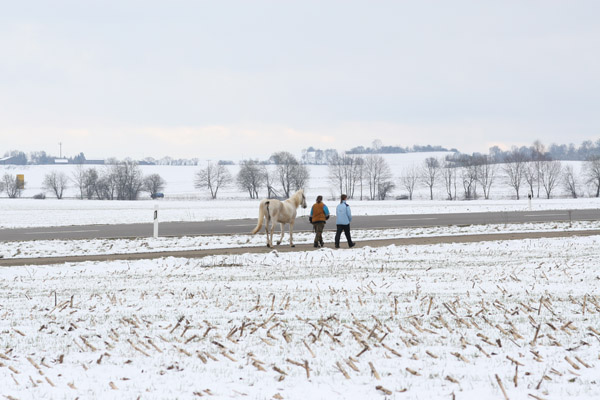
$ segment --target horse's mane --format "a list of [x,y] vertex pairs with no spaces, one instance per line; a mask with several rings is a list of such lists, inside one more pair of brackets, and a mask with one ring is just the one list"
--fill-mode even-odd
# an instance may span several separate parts
[[288,200],[291,200],[296,206],[296,207],[302,203],[303,189],[300,189],[294,193]]

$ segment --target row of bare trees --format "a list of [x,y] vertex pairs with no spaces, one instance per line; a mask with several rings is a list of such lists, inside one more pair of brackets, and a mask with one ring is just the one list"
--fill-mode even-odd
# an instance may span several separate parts
[[[250,198],[255,199],[259,197],[259,191],[266,187],[268,197],[289,197],[297,190],[305,187],[310,177],[308,168],[297,160],[293,154],[281,151],[273,154],[269,160],[270,167],[256,160],[245,160],[241,162],[239,171],[234,181],[240,189],[248,192]],[[212,198],[216,199],[220,189],[232,183],[234,179],[227,167],[222,164],[208,162],[206,167],[196,172],[194,186],[198,189],[204,189],[209,191]]]
[[[511,188],[518,200],[524,192],[533,197],[551,197],[560,186],[573,198],[583,195],[583,184],[588,186],[596,197],[600,197],[600,156],[592,157],[583,163],[583,170],[578,176],[571,165],[562,165],[560,161],[552,160],[542,152],[528,154],[515,147],[505,158],[503,163],[497,163],[493,157],[486,155],[468,155],[458,154],[444,158],[428,158],[418,165],[411,165],[401,171],[396,182],[407,193],[407,197],[412,200],[415,189],[420,185],[428,189],[430,199],[434,199],[434,189],[443,185],[447,200],[480,198],[478,191],[482,192],[484,198],[489,199],[493,187],[498,181]],[[308,168],[288,152],[273,153],[268,164],[253,160],[245,160],[240,163],[239,171],[234,178],[226,165],[209,163],[196,173],[194,184],[196,188],[209,190],[212,199],[216,199],[220,189],[234,182],[253,199],[259,198],[259,192],[266,188],[267,197],[290,197],[294,191],[305,187],[310,177]],[[155,193],[163,191],[166,183],[158,174],[143,176],[138,164],[129,160],[95,169],[79,165],[70,177],[59,171],[52,171],[44,177],[42,188],[60,199],[69,185],[74,184],[82,199],[134,200],[143,192]],[[328,177],[332,193],[346,193],[348,197],[375,200],[386,200],[396,186],[391,168],[381,155],[371,154],[365,156],[335,153],[331,155],[328,166]],[[6,173],[0,181],[0,189],[10,197],[20,197],[22,190],[15,176]]]
[[[600,197],[600,156],[593,156],[583,163],[582,176],[577,177],[572,165],[563,166],[560,161],[551,159],[543,154],[528,158],[521,150],[515,148],[510,153],[504,168],[509,180],[509,184],[515,191],[516,198],[520,199],[520,189],[525,184],[527,188],[527,193],[534,197],[540,197],[541,192],[545,194],[546,198],[550,198],[555,189],[561,186],[571,197],[576,198],[581,195],[581,185],[584,184],[591,188],[596,197]],[[582,178],[582,182],[578,181]]]
[[386,161],[381,155],[375,154],[370,154],[364,157],[357,155],[336,153],[331,158],[328,166],[329,172],[329,182],[337,189],[338,193],[343,193],[347,194],[349,198],[354,198],[359,195],[361,199],[365,197],[371,200],[385,200],[390,194],[395,187],[391,169]]
[[[572,165],[564,165],[559,161],[550,159],[543,149],[525,152],[517,147],[507,154],[502,164],[497,159],[489,155],[476,154],[472,155],[456,154],[450,157],[442,158],[429,157],[419,165],[411,165],[402,170],[397,181],[400,188],[406,191],[408,198],[412,200],[416,188],[421,185],[428,189],[430,199],[434,200],[434,189],[443,184],[446,199],[450,200],[479,198],[482,194],[484,199],[489,199],[494,185],[503,184],[513,189],[518,200],[525,191],[527,196],[549,198],[561,187],[573,198],[581,196],[584,184],[588,185],[598,198],[600,194],[600,157],[592,157],[583,163],[582,176],[577,176]],[[373,154],[363,157],[345,154],[336,154],[329,162],[329,181],[341,193],[346,193],[352,198],[356,196],[359,189],[362,200],[364,187],[365,197],[372,200],[384,200],[395,186],[391,170],[383,157]]]
[[[499,182],[513,188],[516,198],[520,199],[525,187],[527,195],[550,198],[560,186],[572,197],[580,197],[583,183],[593,186],[596,197],[600,196],[600,157],[592,158],[584,163],[582,183],[571,165],[563,166],[560,161],[552,160],[543,151],[526,153],[515,147],[506,157],[503,163],[498,163],[496,158],[489,155],[471,155],[457,154],[451,157],[441,158],[428,157],[421,165],[412,165],[404,169],[398,177],[398,186],[406,191],[408,198],[412,200],[415,189],[420,185],[427,187],[430,200],[434,199],[434,189],[443,184],[447,200],[463,199],[490,198],[492,188]],[[329,156],[328,179],[332,186],[332,192],[345,193],[351,198],[386,200],[396,186],[391,168],[381,155],[371,154],[365,156],[335,153]],[[273,154],[270,160],[274,165],[274,170],[269,170],[266,165],[255,160],[245,160],[240,165],[240,169],[235,179],[238,187],[246,192],[254,199],[259,197],[259,191],[266,187],[268,197],[289,197],[292,191],[304,186],[308,178],[308,170],[289,153],[282,152]],[[197,174],[196,187],[209,189],[213,198],[217,195],[218,188],[234,180],[224,165],[209,165]]]
[[[106,166],[99,171],[94,168],[85,168],[80,165],[73,173],[71,179],[79,191],[79,197],[83,199],[130,200],[137,200],[141,192],[147,192],[153,194],[164,190],[166,183],[164,179],[157,173],[144,176],[138,164],[133,161],[124,161],[118,163]],[[47,175],[45,181],[45,188],[54,192],[57,197],[59,197],[58,190],[61,188],[53,184],[56,180],[46,180],[50,177]]]
[[460,198],[469,199],[479,198],[478,189],[482,189],[484,199],[489,199],[492,187],[500,179],[513,190],[516,198],[520,199],[524,189],[528,196],[550,198],[560,186],[573,198],[579,197],[582,192],[582,185],[586,184],[592,189],[596,197],[600,197],[600,157],[593,157],[583,163],[582,176],[577,176],[572,165],[563,165],[559,160],[552,160],[547,157],[531,158],[516,149],[507,156],[505,162],[501,164],[493,162],[491,157],[487,155],[460,155],[450,158],[443,159],[427,158],[421,166],[411,166],[402,171],[400,178],[400,186],[408,192],[408,196],[411,200],[416,186],[421,183],[429,189],[429,198],[433,200],[434,194],[433,188],[443,182],[447,199],[452,200]]
[[[65,172],[54,170],[45,175],[42,184],[42,189],[54,194],[57,199],[62,199],[65,192],[72,184],[79,190],[78,197],[82,199],[123,200],[136,200],[141,192],[157,193],[163,190],[166,184],[165,180],[158,174],[143,176],[138,164],[132,161],[125,161],[106,166],[99,171],[95,168],[86,168],[79,164],[70,177]],[[23,188],[19,186],[15,175],[5,174],[0,184],[0,191],[5,191],[10,198],[20,197]]]

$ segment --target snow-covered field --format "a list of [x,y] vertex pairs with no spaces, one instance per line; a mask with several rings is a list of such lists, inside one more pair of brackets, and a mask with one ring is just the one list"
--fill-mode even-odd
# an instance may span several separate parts
[[[143,175],[158,174],[166,181],[165,200],[206,200],[210,198],[208,191],[194,188],[195,174],[207,164],[203,161],[197,166],[176,166],[146,165],[140,166]],[[35,195],[44,191],[42,184],[45,175],[52,171],[63,172],[69,177],[74,176],[77,165],[28,165],[24,166],[0,165],[0,177],[7,173],[11,175],[24,174],[25,188],[22,194],[22,198],[31,198]],[[396,186],[391,194],[391,198],[408,193],[401,185],[400,178],[406,169],[413,168],[420,168],[427,157],[434,157],[441,160],[448,153],[442,152],[424,153],[388,154],[382,155],[390,167],[392,179]],[[310,199],[322,194],[325,198],[338,198],[339,194],[329,180],[329,171],[327,165],[307,165],[311,177],[304,189]],[[509,185],[501,164],[497,170],[491,190],[491,199],[496,200],[515,198],[514,190]],[[584,184],[583,162],[563,161],[561,164],[573,166],[581,198],[596,194]],[[233,183],[219,190],[219,199],[232,200],[248,200],[248,194]],[[429,189],[424,183],[420,182],[416,185],[413,198],[417,200],[429,200]],[[440,176],[434,188],[434,200],[445,200],[447,196],[442,177]],[[72,181],[64,194],[65,198],[76,198],[79,194]],[[561,183],[553,190],[553,197],[568,197]],[[239,170],[239,165],[226,166],[234,178]],[[84,168],[95,168],[100,174],[105,167],[101,165],[85,165]],[[520,192],[523,197],[528,190],[524,179]],[[457,191],[460,197],[463,185],[459,180]],[[143,193],[139,198],[149,200],[149,193]],[[363,187],[363,194],[368,195],[368,187]],[[358,186],[355,196],[360,198],[360,190]],[[484,197],[479,186],[477,192],[479,196]],[[55,197],[52,193],[46,192],[49,199]],[[266,196],[266,188],[264,188],[260,196]],[[544,197],[542,189],[539,197]],[[7,196],[3,192],[1,196]]]
[[[89,224],[143,223],[152,221],[155,203],[159,205],[159,221],[197,221],[221,219],[257,218],[258,201],[249,199],[247,194],[232,185],[221,189],[217,200],[209,200],[207,192],[193,188],[194,175],[201,167],[175,166],[140,166],[144,174],[159,173],[167,182],[164,199],[152,201],[144,193],[139,201],[116,201],[76,200],[76,190],[72,187],[66,191],[67,198],[58,201],[49,194],[46,200],[33,200],[32,196],[43,191],[41,187],[44,175],[53,170],[61,171],[71,176],[76,166],[72,165],[40,166],[0,166],[0,175],[21,173],[25,175],[26,188],[21,199],[0,198],[0,228],[83,225]],[[403,200],[369,201],[354,199],[350,200],[354,215],[378,215],[525,210],[530,208],[526,199],[514,200],[514,191],[504,182],[504,178],[500,172],[492,189],[490,200],[463,201],[446,201],[442,181],[436,187],[433,201],[429,201],[429,189],[421,184],[417,185],[413,201]],[[589,196],[588,188],[581,186],[582,198],[574,199],[567,198],[562,187],[555,188],[555,197],[551,199],[535,198],[531,206],[532,210],[600,208],[600,199]],[[323,195],[330,206],[336,205],[339,194],[334,192],[328,178],[328,166],[309,166],[311,177],[305,191],[310,206],[317,195]],[[404,168],[421,165],[426,156],[442,157],[442,153],[412,153],[396,155],[385,155],[394,175],[397,187],[394,191],[391,198],[405,193],[398,180]],[[581,174],[581,162],[571,162],[577,174]],[[233,175],[237,173],[238,165],[228,166]],[[308,211],[299,209],[299,216],[305,216]],[[527,190],[523,185],[522,194]]]
[[376,248],[286,253],[126,262],[99,262],[47,267],[17,267],[0,271],[0,394],[6,398],[32,399],[47,398],[214,398],[283,399],[382,398],[407,399],[456,398],[503,398],[502,389],[510,398],[595,399],[600,396],[598,365],[600,361],[599,237]]
[[[0,279],[0,395],[8,399],[69,398],[222,398],[277,399],[386,398],[405,399],[466,398],[509,398],[592,399],[600,397],[598,366],[600,358],[599,236],[553,239],[338,250],[324,249],[309,252],[254,254],[187,259],[99,262],[1,269]],[[256,217],[258,203],[232,187],[223,191],[221,200],[211,201],[192,187],[193,176],[199,167],[144,167],[144,174],[158,172],[167,179],[167,197],[160,201],[108,201],[0,199],[0,228],[151,222],[155,204],[159,204],[160,221],[193,221]],[[0,242],[0,255],[9,258],[264,246],[264,235],[250,236],[241,231],[239,235],[107,240]],[[510,190],[499,185],[491,201],[444,201],[439,187],[434,201],[427,200],[427,188],[420,188],[414,201],[351,201],[353,215],[372,215],[529,210],[528,200],[512,200]],[[527,224],[353,231],[355,240],[529,231],[598,229],[598,222],[576,222],[572,224]],[[560,199],[534,199],[532,210],[600,208],[597,198]],[[318,193],[326,196],[333,212],[336,197],[327,181],[327,167],[311,167],[312,180],[306,192],[310,202]],[[44,174],[54,167],[32,166],[21,172],[6,166],[9,173],[26,173],[27,197],[39,192]],[[424,154],[412,154],[391,165],[395,174]],[[312,243],[312,233],[296,233],[296,243]],[[299,217],[306,217],[308,210],[299,210]]]

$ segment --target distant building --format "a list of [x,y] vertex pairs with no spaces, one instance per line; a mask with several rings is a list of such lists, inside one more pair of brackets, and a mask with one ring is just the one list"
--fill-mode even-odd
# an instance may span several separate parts
[[65,158],[55,158],[54,161],[55,164],[68,164],[69,162],[69,160]]

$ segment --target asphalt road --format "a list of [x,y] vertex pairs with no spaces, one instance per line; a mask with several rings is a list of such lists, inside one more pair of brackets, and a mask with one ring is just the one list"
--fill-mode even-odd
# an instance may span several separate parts
[[[595,221],[600,220],[600,210],[565,210],[467,213],[395,215],[373,216],[353,216],[352,229],[377,229],[411,227],[453,226],[487,224],[542,222]],[[77,239],[149,237],[153,235],[153,223],[143,224],[95,225],[87,225],[17,229],[0,229],[0,241],[13,241],[59,239],[71,240]],[[159,236],[181,236],[235,234],[247,234],[256,226],[256,219],[242,219],[196,222],[163,222],[159,224]],[[297,218],[294,231],[311,231],[312,227],[306,218]],[[326,226],[326,230],[331,230],[335,228],[335,217],[332,217]],[[276,234],[280,231],[277,227]]]

